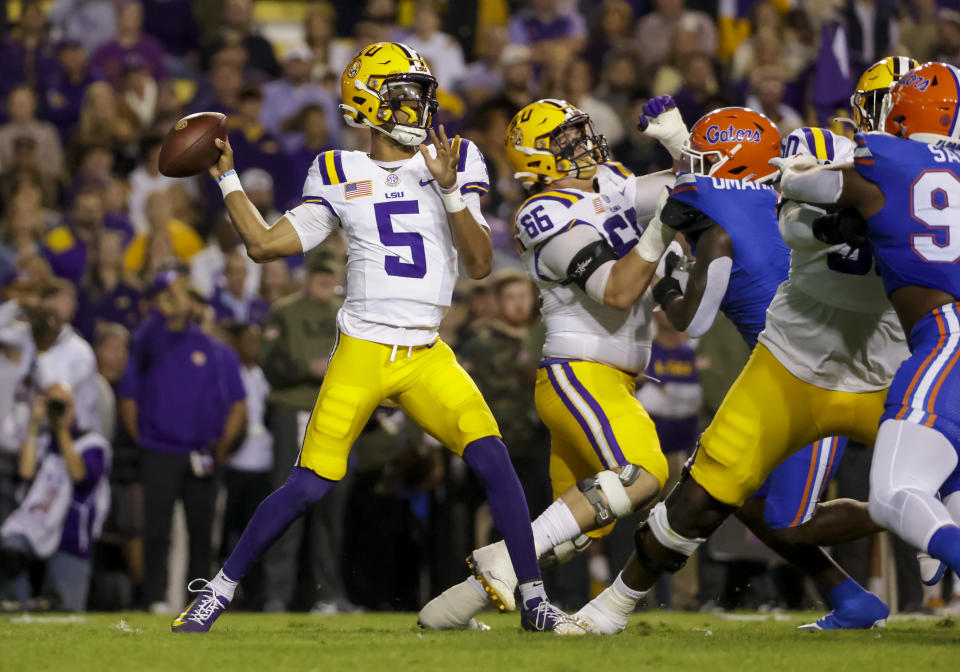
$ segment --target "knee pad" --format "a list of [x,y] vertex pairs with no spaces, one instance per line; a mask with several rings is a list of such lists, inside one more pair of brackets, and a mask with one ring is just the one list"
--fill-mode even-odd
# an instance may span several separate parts
[[593,538],[582,534],[574,539],[563,542],[554,547],[551,552],[554,560],[559,564],[566,563],[576,555],[586,550],[593,543]]
[[657,575],[665,573],[674,573],[683,568],[689,556],[670,549],[662,545],[653,533],[648,519],[639,525],[635,532],[634,539],[637,559],[640,564],[647,572]]
[[[706,539],[702,538],[689,538],[679,534],[669,524],[666,505],[660,501],[651,511],[646,522],[639,528],[635,536],[638,558],[642,556],[655,564],[649,568],[661,571],[674,572],[682,568],[686,561]],[[652,545],[648,535],[652,536],[658,542]]]
[[633,506],[629,496],[626,492],[625,487],[633,483],[639,475],[639,468],[634,465],[628,465],[618,474],[612,471],[606,470],[578,482],[577,487],[584,495],[595,511],[595,519],[598,526],[603,527],[610,524],[617,518],[627,515],[633,511]]

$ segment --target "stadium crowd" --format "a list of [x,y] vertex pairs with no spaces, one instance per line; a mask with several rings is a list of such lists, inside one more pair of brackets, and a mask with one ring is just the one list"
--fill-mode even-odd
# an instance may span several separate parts
[[[853,84],[864,67],[888,53],[960,64],[960,3],[949,0],[384,0],[318,2],[229,0],[10,0],[0,3],[0,235],[0,583],[5,607],[173,610],[182,603],[185,578],[205,577],[230,550],[261,499],[283,482],[297,454],[336,334],[335,317],[345,281],[345,245],[335,238],[308,256],[256,264],[247,257],[212,180],[166,178],[157,169],[162,137],[185,113],[225,112],[242,186],[268,223],[299,202],[304,175],[317,154],[330,148],[363,149],[369,135],[344,126],[338,108],[340,75],[359,46],[386,40],[404,41],[424,55],[439,83],[440,121],[475,142],[486,156],[492,187],[483,203],[494,241],[495,271],[489,281],[461,283],[441,334],[478,382],[498,421],[534,514],[550,504],[547,434],[533,406],[533,385],[542,337],[535,288],[519,270],[511,219],[523,196],[504,155],[505,128],[517,109],[540,97],[564,98],[588,112],[617,159],[638,174],[671,166],[670,155],[635,128],[641,104],[653,95],[672,94],[688,126],[715,107],[744,104],[767,114],[784,135],[803,124],[828,125],[846,113]],[[493,523],[464,465],[391,408],[380,408],[354,448],[350,476],[291,529],[244,585],[242,606],[267,610],[417,609],[428,596],[461,579],[462,557],[489,538]],[[747,354],[723,323],[696,344],[661,320],[648,379],[638,393],[654,418],[676,474]],[[756,580],[768,564],[741,535],[739,569],[717,578],[731,564],[701,563],[658,591],[658,603],[690,609],[710,602],[803,605],[800,579]],[[553,577],[555,600],[582,603],[630,550],[629,524]],[[911,551],[897,551],[901,610],[923,604]],[[839,487],[864,500],[869,452],[847,458]],[[876,575],[872,542],[846,553],[851,574]]]

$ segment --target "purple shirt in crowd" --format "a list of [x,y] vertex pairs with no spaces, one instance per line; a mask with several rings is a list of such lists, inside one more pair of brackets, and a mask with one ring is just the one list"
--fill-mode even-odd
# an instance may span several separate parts
[[[87,270],[88,256],[87,245],[75,232],[71,223],[67,222],[50,230],[44,237],[43,253],[55,275],[69,280],[79,286]],[[133,236],[132,226],[124,215],[110,213],[105,216],[103,223],[105,229],[120,232],[123,236],[125,241],[129,242]]]
[[120,323],[133,333],[140,321],[140,292],[132,286],[121,281],[111,290],[107,291],[82,285],[78,290],[76,315],[74,319],[74,327],[86,340],[93,342],[98,322]]
[[166,49],[169,53],[178,56],[182,56],[191,51],[197,50],[199,41],[199,29],[193,11],[190,0],[142,0],[144,15],[143,28],[145,32],[156,38]]
[[74,130],[80,116],[80,112],[87,87],[97,80],[89,73],[78,83],[72,83],[61,69],[57,67],[46,81],[43,89],[40,93],[43,117],[55,125],[63,141],[67,141]]
[[17,86],[24,83],[29,83],[37,90],[41,90],[51,75],[58,67],[56,53],[52,45],[47,42],[42,43],[35,49],[27,49],[23,42],[9,35],[0,44],[0,93],[4,96]]
[[[83,480],[73,484],[72,500],[64,521],[59,550],[81,558],[91,558],[97,531],[96,521],[103,512],[98,510],[98,506],[108,505],[110,502],[97,502],[96,490],[101,478],[108,476],[109,458],[109,447],[103,437],[93,432],[74,437],[75,445],[84,463],[86,472]],[[60,450],[55,437],[51,437],[50,447],[56,452]]]
[[165,52],[160,43],[152,36],[144,34],[134,47],[124,47],[114,40],[108,42],[97,49],[91,57],[89,63],[91,71],[98,76],[108,80],[115,88],[120,88],[123,82],[124,66],[129,56],[138,56],[150,71],[153,78],[157,81],[165,80],[168,76],[168,72],[165,62]]
[[270,306],[265,300],[258,296],[246,296],[239,299],[231,293],[225,287],[217,286],[209,303],[213,307],[217,322],[226,321],[241,324],[250,324],[259,323],[269,311]]
[[181,333],[168,330],[165,317],[157,311],[151,311],[132,338],[129,363],[117,390],[119,398],[136,400],[138,408],[139,443],[145,449],[184,454],[194,451],[209,451],[213,442],[220,437],[227,411],[232,404],[245,399],[239,361],[232,349],[218,342],[192,323]]
[[587,33],[585,21],[581,15],[575,12],[557,14],[551,21],[542,21],[532,10],[524,10],[515,14],[509,21],[509,34],[511,43],[524,44],[531,44],[544,40],[585,36]]
[[672,412],[670,416],[657,412],[657,406],[647,409],[655,424],[663,453],[683,451],[692,452],[695,447],[699,433],[699,409],[701,396],[696,364],[696,353],[689,343],[684,343],[675,348],[667,348],[653,341],[647,374],[658,381],[647,381],[644,385],[654,385],[661,390],[669,408]]

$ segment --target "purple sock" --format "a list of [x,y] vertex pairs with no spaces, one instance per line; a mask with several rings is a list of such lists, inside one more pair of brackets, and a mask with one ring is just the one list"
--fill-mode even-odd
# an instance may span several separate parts
[[953,525],[944,525],[933,534],[929,542],[927,551],[929,555],[947,564],[952,571],[960,573],[960,527]]
[[473,441],[466,448],[462,456],[484,483],[488,502],[495,525],[504,538],[518,581],[523,583],[540,579],[540,571],[535,549],[528,507],[522,487],[510,461],[507,448],[498,437],[490,436]]
[[286,482],[261,502],[223,567],[223,572],[231,581],[240,581],[248,570],[294,521],[304,513],[310,505],[320,500],[337,482],[324,479],[311,470],[303,467],[296,466],[292,470]]

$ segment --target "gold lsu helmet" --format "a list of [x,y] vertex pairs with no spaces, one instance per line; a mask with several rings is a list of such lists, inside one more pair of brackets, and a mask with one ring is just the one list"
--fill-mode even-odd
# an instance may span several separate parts
[[565,177],[589,179],[595,175],[598,164],[607,160],[607,146],[605,138],[596,132],[588,115],[566,101],[554,99],[543,99],[525,106],[514,116],[508,127],[506,141],[506,152],[515,176],[527,190]]
[[890,87],[909,71],[919,66],[917,61],[909,57],[891,56],[874,63],[863,73],[850,100],[854,122],[859,132],[882,130],[880,115],[883,100]]
[[424,59],[413,49],[401,43],[383,42],[369,45],[357,53],[345,70],[341,79],[342,102],[339,107],[343,112],[345,122],[352,127],[377,129],[402,145],[416,146],[424,142],[434,114],[439,106],[436,97],[437,83]]

